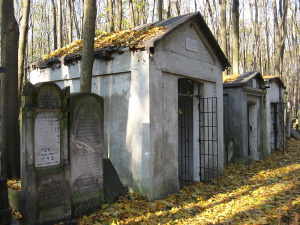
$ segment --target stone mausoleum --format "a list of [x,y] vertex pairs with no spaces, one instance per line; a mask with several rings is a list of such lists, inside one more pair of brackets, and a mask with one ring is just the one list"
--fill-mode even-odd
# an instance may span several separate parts
[[[161,198],[170,193],[177,192],[183,184],[193,181],[207,180],[217,177],[223,170],[223,94],[222,71],[230,65],[213,35],[199,12],[197,12],[138,27],[126,32],[140,38],[147,37],[136,41],[130,41],[126,35],[114,42],[107,41],[106,45],[96,46],[93,69],[92,92],[101,96],[104,100],[104,147],[103,158],[110,158],[123,184],[136,191],[147,196],[149,200]],[[62,88],[70,85],[70,93],[79,91],[81,60],[79,52],[68,53],[66,47],[64,56],[51,53],[49,58],[45,58],[30,65],[30,83],[34,83],[49,81],[54,82]],[[249,99],[249,106],[259,106],[261,102],[254,103],[255,99]],[[110,39],[125,32],[120,31],[109,35]],[[94,40],[108,40],[106,36]],[[128,42],[117,43],[123,38]]]
[[268,121],[268,117],[266,111],[266,95],[267,91],[265,85],[264,80],[260,72],[250,72],[234,77],[232,80],[224,81],[224,142],[224,162],[226,163],[249,164],[251,160],[258,160],[265,157],[269,152],[269,142],[267,125]]
[[267,125],[270,145],[269,146],[269,151],[283,147],[284,143],[284,138],[285,134],[284,127],[284,117],[285,105],[284,101],[285,85],[279,77],[264,77],[267,89],[266,102],[266,109],[268,117],[268,121]]

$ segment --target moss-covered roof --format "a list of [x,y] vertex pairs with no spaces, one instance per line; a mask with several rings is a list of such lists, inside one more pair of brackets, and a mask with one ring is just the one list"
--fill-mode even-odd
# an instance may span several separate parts
[[[166,27],[160,27],[150,26],[140,30],[126,30],[111,32],[113,33],[102,32],[95,38],[95,42],[94,47],[95,51],[105,48],[123,47],[132,47],[137,46],[143,42],[145,42],[153,37],[157,36],[165,32]],[[72,54],[80,54],[82,49],[82,39],[75,41],[68,45],[62,48],[58,49],[51,53],[43,56],[39,61],[45,61],[50,60],[56,58],[69,56]]]
[[[179,16],[156,22],[152,24],[148,24],[133,28],[129,30],[118,31],[111,33],[102,32],[99,36],[95,37],[95,49],[94,53],[95,57],[110,60],[112,52],[117,52],[127,47],[130,49],[151,49],[151,51],[168,35],[169,35],[179,28],[192,22],[195,22],[196,26],[201,30],[221,63],[223,71],[226,67],[230,67],[230,63],[213,35],[210,30],[201,14],[198,12],[188,14]],[[29,65],[29,69],[41,68],[41,69],[49,67],[54,63],[62,62],[67,63],[75,59],[81,59],[82,40],[78,40],[45,56],[37,62],[34,62]]]
[[[264,84],[264,80],[260,72],[255,71],[251,72],[250,72],[238,75],[226,75],[229,76],[227,79],[226,76],[223,79],[223,86],[224,88],[237,87],[241,87],[247,85],[248,82],[253,79],[257,79],[263,86]],[[225,82],[224,80],[225,78]]]
[[225,75],[227,76],[223,76],[223,83],[230,83],[236,81],[237,81],[240,76],[241,75]]

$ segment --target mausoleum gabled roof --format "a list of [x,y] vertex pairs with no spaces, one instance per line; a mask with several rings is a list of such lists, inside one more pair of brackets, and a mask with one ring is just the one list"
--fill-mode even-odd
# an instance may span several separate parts
[[271,76],[263,76],[265,82],[272,83],[274,82],[280,86],[280,87],[285,88],[286,88],[283,82],[279,77]]
[[[234,75],[232,76],[237,76],[233,79],[228,79],[228,81],[226,81],[226,75],[223,79],[223,87],[225,88],[236,87],[240,87],[247,86],[248,82],[253,79],[257,79],[259,81],[263,84],[264,84],[264,80],[260,72],[254,71],[255,72],[250,72],[239,75]],[[265,87],[263,86],[262,88],[264,89]],[[228,75],[231,76],[233,75]]]
[[[151,52],[155,52],[155,48],[160,42],[164,38],[172,33],[179,28],[189,23],[194,22],[202,32],[220,61],[222,65],[223,69],[230,67],[230,63],[206,23],[200,12],[196,12],[156,22],[152,24],[148,24],[130,29],[126,30],[113,32],[111,33],[101,32],[99,36],[95,37],[95,49],[94,53],[96,58],[110,59],[111,53],[120,51],[126,48],[133,49],[142,49],[151,50]],[[81,57],[82,40],[78,40],[45,56],[38,61],[30,64],[29,66],[33,68],[46,68],[55,63],[62,61],[66,63],[75,59],[80,59]]]

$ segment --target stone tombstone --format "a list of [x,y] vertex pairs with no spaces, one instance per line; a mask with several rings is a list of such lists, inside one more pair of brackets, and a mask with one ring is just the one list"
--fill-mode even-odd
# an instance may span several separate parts
[[7,184],[7,180],[3,178],[0,178],[0,224],[6,225],[4,224],[10,224],[11,212],[9,208],[8,195]]
[[23,89],[22,98],[22,106],[20,114],[21,132],[21,176],[22,188],[21,192],[22,212],[24,224],[53,224],[57,222],[71,222],[70,169],[68,151],[68,119],[69,107],[68,103],[70,92],[69,86],[61,90],[58,85],[49,82],[34,84],[26,83]]
[[69,133],[71,172],[72,204],[72,216],[76,218],[100,209],[102,205],[103,197],[103,99],[98,95],[90,93],[73,93],[70,97],[70,120],[69,124],[70,128]]

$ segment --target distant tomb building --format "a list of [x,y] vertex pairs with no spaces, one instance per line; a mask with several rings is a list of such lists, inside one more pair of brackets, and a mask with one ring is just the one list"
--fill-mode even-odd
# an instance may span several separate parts
[[[137,37],[148,34],[149,38],[144,40],[138,40],[126,45],[126,40],[113,47],[113,43],[95,49],[95,58],[93,68],[92,91],[103,98],[104,110],[104,134],[103,157],[110,159],[118,174],[122,183],[136,191],[147,196],[150,200],[164,197],[169,193],[177,192],[181,186],[192,181],[208,180],[217,177],[223,170],[223,96],[222,71],[230,65],[217,42],[200,13],[191,13],[133,29]],[[70,85],[70,92],[78,92],[81,63],[79,52],[44,60],[30,64],[30,79],[32,83],[48,81],[54,82],[62,88]],[[125,34],[119,41],[126,38]]]
[[268,122],[266,110],[266,90],[264,80],[259,72],[250,72],[238,76],[234,79],[224,83],[224,148],[224,163],[250,164],[250,160],[258,160],[265,157],[269,152],[269,145],[267,123]]
[[284,145],[285,138],[284,123],[284,116],[285,104],[284,99],[285,85],[279,77],[264,77],[265,82],[268,88],[267,90],[266,103],[266,108],[268,117],[268,121],[267,125],[268,129],[268,134],[270,143],[269,148],[269,153],[272,150],[282,148]]

